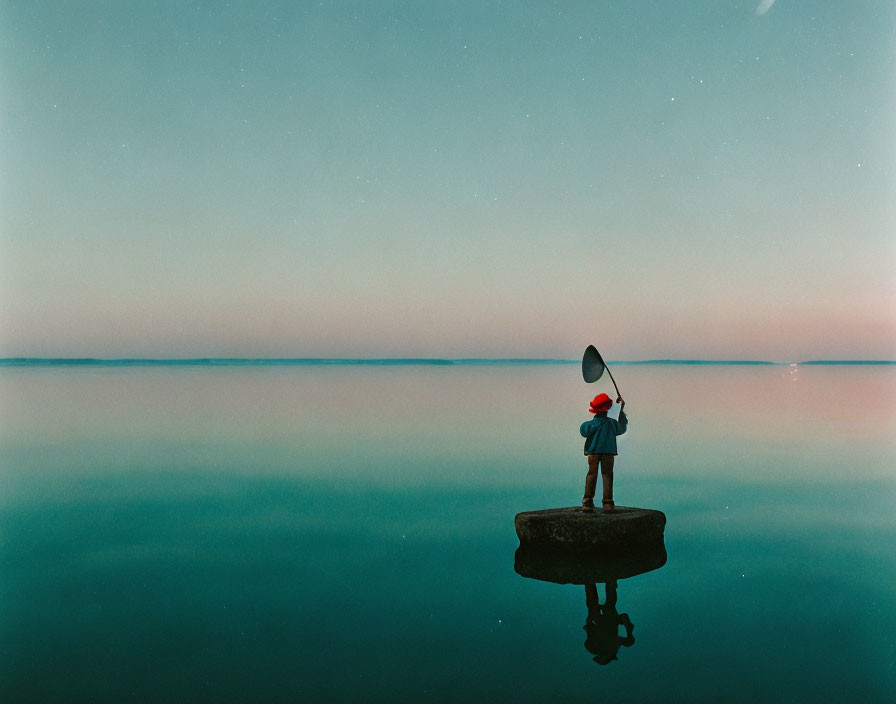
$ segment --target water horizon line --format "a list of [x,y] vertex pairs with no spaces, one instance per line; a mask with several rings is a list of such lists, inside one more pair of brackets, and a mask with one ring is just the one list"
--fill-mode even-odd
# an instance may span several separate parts
[[[209,357],[185,358],[105,358],[83,357],[0,357],[0,367],[94,366],[101,367],[180,366],[444,366],[562,365],[580,364],[582,360],[551,358],[505,358],[501,357],[445,358],[411,357],[368,358],[332,357],[275,358]],[[693,366],[699,365],[734,366],[848,365],[895,365],[896,360],[823,359],[788,362],[761,360],[655,359],[641,360],[608,360],[608,364],[623,365],[670,365]]]

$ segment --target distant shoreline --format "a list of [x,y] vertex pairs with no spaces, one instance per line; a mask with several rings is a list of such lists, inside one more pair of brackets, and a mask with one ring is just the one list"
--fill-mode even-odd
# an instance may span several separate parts
[[[580,364],[579,360],[524,358],[465,358],[451,359],[429,358],[208,358],[162,359],[123,358],[119,359],[85,358],[20,358],[0,358],[0,367],[46,367],[69,366],[121,367],[170,366],[400,366],[506,366],[518,365],[541,366]],[[779,362],[752,360],[655,359],[651,360],[611,360],[607,363],[618,365],[664,365],[765,366],[812,365],[895,365],[896,361],[890,360],[815,360],[795,362]]]

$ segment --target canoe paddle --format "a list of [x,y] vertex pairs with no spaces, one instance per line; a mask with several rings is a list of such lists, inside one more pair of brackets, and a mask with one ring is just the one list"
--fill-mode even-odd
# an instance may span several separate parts
[[621,394],[612,375],[598,351],[593,345],[589,345],[585,351],[582,362],[582,372],[585,383],[592,383],[600,379],[605,369],[609,375],[617,394],[617,398],[621,398]]

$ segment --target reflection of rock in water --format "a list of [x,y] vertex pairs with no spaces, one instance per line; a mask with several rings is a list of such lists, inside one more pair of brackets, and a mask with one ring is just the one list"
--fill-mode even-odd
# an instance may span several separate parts
[[[598,664],[605,665],[616,659],[619,648],[632,646],[635,641],[633,633],[634,625],[626,612],[621,614],[616,610],[618,581],[658,569],[665,564],[667,557],[664,544],[660,541],[625,554],[572,553],[522,545],[515,553],[515,571],[524,577],[561,584],[584,584],[588,614],[584,627],[586,634],[585,646]],[[604,604],[600,604],[597,583],[605,583],[606,597]],[[624,629],[624,635],[619,635],[620,626]]]
[[663,542],[629,554],[601,555],[551,552],[544,549],[521,546],[517,549],[515,556],[515,571],[524,577],[561,584],[584,584],[603,583],[628,578],[660,568],[665,564],[667,557]]

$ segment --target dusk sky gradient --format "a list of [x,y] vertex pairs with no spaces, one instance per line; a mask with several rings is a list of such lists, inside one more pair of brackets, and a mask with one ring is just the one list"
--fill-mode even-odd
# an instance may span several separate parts
[[895,359],[896,351],[896,4],[889,0],[724,0],[597,2],[29,2],[6,0],[0,5],[0,226],[2,233],[0,356],[185,357],[575,357],[592,342],[610,359],[680,358],[797,360],[827,358]]

